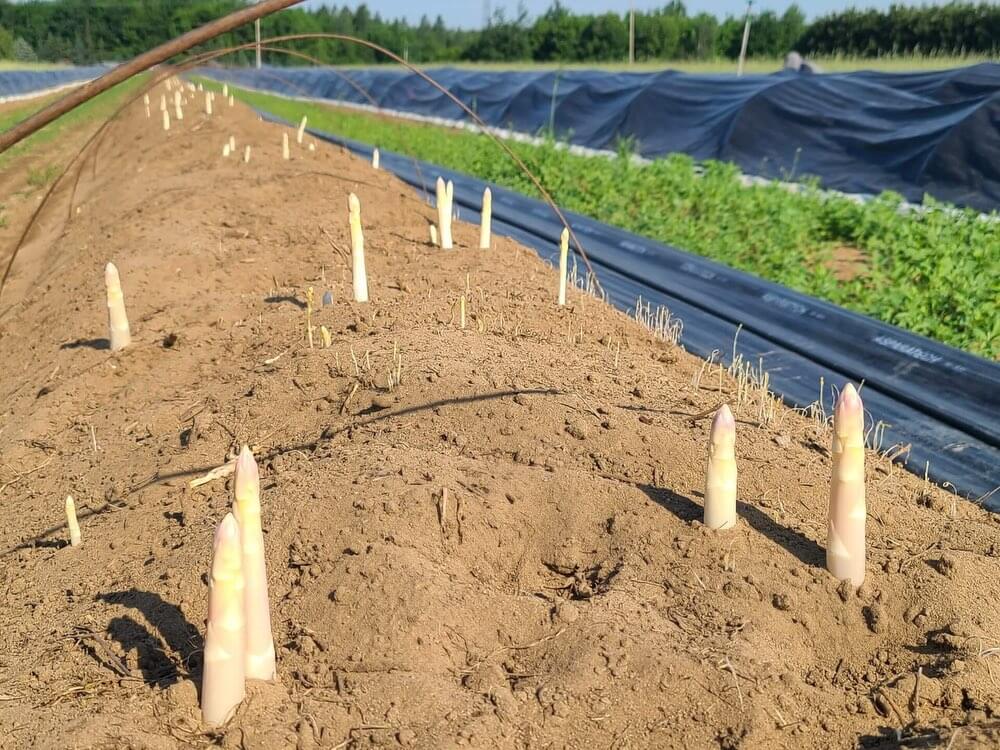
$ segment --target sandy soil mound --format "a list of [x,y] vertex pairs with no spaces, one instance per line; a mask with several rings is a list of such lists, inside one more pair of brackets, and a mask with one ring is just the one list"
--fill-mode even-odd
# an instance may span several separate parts
[[[735,396],[736,383],[581,291],[558,309],[555,274],[527,250],[503,239],[489,252],[474,250],[478,229],[459,223],[456,252],[437,251],[425,241],[435,212],[395,179],[323,144],[280,159],[281,130],[239,107],[205,118],[195,107],[167,134],[137,106],[115,125],[66,225],[68,195],[51,207],[60,230],[26,247],[0,318],[0,508],[0,748],[129,747],[704,748],[997,747],[1000,693],[994,678],[1000,640],[1000,525],[995,517],[869,455],[868,468],[870,564],[868,582],[855,593],[824,571],[829,431],[784,408],[762,426],[754,402],[738,408],[741,522],[732,532],[709,533],[699,524],[709,411]],[[211,534],[232,499],[229,479],[188,487],[246,441],[260,456],[268,565],[280,680],[257,685],[226,732],[204,733],[199,725],[198,690]],[[110,259],[120,268],[136,342],[119,355],[108,352],[102,266]],[[362,199],[372,304],[351,302],[346,197],[351,190]],[[332,333],[332,348],[307,348],[305,289],[334,299],[313,316]],[[76,497],[85,541],[79,549],[65,546],[64,495]],[[228,135],[253,148],[250,164],[220,155]],[[460,329],[456,304],[468,294],[468,326]]]

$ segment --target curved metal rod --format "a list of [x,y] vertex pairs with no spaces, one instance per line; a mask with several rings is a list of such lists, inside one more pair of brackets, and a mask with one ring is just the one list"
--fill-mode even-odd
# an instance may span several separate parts
[[381,53],[411,71],[446,96],[458,106],[482,128],[483,133],[502,149],[505,153],[529,179],[567,230],[599,292],[603,293],[603,289],[583,247],[567,219],[550,194],[518,155],[501,139],[495,135],[487,124],[476,113],[445,87],[436,81],[426,73],[386,48],[372,42],[342,34],[328,33],[308,33],[283,37],[276,37],[265,40],[270,44],[291,39],[297,40],[312,39],[331,39],[355,43]]
[[[603,293],[603,289],[583,246],[562,211],[540,181],[519,156],[501,139],[492,133],[488,125],[472,110],[446,88],[424,72],[388,49],[372,42],[347,35],[331,33],[308,33],[279,36],[261,40],[261,44],[271,45],[280,42],[314,39],[332,39],[357,44],[381,53],[411,71],[450,99],[482,128],[483,133],[495,143],[518,167],[526,175],[567,230],[599,292]],[[0,283],[0,295],[4,289],[15,260],[27,236],[45,205],[71,167],[97,138],[101,137],[111,123],[131,104],[166,78],[188,70],[220,57],[257,46],[256,41],[195,55],[176,68],[165,71],[155,77],[151,83],[117,109],[88,140],[66,168],[54,182],[33,214],[12,253]],[[269,47],[272,52],[287,51],[282,48]],[[80,181],[78,173],[76,184]]]
[[[67,220],[71,220],[76,194],[89,157],[96,173],[96,160],[105,136],[111,126],[124,111],[141,97],[169,78],[228,54],[256,47],[256,41],[218,50],[212,50],[194,55],[180,65],[162,70],[114,111],[86,141],[54,181],[30,217],[13,250],[0,280],[0,295],[2,295],[17,257],[32,229],[51,197],[77,161],[83,157],[76,174],[68,206]],[[299,56],[314,62],[320,62],[303,53],[278,47],[266,47],[271,51]],[[377,106],[369,92],[346,76],[341,76]],[[291,81],[275,75],[279,79],[297,88]]]
[[[280,53],[305,60],[345,81],[369,101],[371,105],[378,109],[382,109],[370,92],[343,72],[306,53],[295,50],[265,45],[262,41],[261,49],[264,51]],[[271,73],[272,76],[280,79],[300,90],[304,95],[308,93],[303,90],[289,80]]]
[[128,79],[189,49],[261,18],[274,12],[302,2],[302,0],[261,0],[253,5],[240,8],[233,12],[185,33],[137,56],[67,94],[6,131],[0,134],[0,154],[34,132],[97,95]]
[[[134,97],[126,102],[111,115],[108,122],[103,125],[97,141],[94,145],[90,155],[93,173],[96,177],[97,159],[104,138],[108,131],[106,126],[111,124],[130,104],[137,100],[139,96],[152,90],[160,81],[232,52],[238,51],[246,45],[222,50],[213,50],[186,61],[183,65],[172,68],[144,88]],[[323,62],[307,54],[279,47],[273,47],[262,44],[261,49],[304,59],[317,65],[326,68]],[[364,87],[338,71],[329,69],[333,73],[347,82],[371,102],[374,107],[379,108],[378,103]],[[85,166],[86,158],[76,176],[68,207],[68,219],[72,219],[72,211],[76,195]],[[260,71],[269,77],[274,78],[297,90],[305,97],[309,93],[292,81],[276,73]],[[417,161],[413,159],[415,166]]]
[[[262,50],[284,54],[304,59],[331,73],[345,81],[369,101],[374,109],[381,111],[382,107],[368,90],[344,73],[307,54],[293,50],[280,47],[267,46],[261,45]],[[258,70],[258,74],[262,74],[280,81],[301,93],[304,99],[311,99],[308,92],[291,80],[272,71]],[[419,162],[415,156],[408,157],[420,180],[424,194],[429,196],[430,192]],[[233,83],[234,86],[239,87],[239,83]]]
[[[127,100],[114,111],[86,141],[54,181],[30,217],[13,250],[0,280],[0,295],[2,295],[15,261],[24,243],[49,200],[76,162],[86,155],[89,147],[97,140],[98,144],[92,155],[96,155],[105,132],[125,109],[164,80],[176,74],[173,69],[166,69],[155,76],[149,84],[138,91],[134,96]],[[229,48],[196,55],[191,61],[192,68],[218,56],[231,52]],[[73,195],[74,197],[86,162],[84,158],[74,182]],[[230,49],[237,50],[255,46],[255,42]],[[71,197],[70,206],[70,218],[73,202]]]

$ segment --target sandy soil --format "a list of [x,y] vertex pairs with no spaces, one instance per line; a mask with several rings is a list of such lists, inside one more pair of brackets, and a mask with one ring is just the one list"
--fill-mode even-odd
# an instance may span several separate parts
[[[394,178],[322,143],[280,159],[280,130],[237,106],[208,119],[194,110],[167,134],[138,105],[116,125],[82,184],[70,224],[65,194],[48,211],[50,226],[26,247],[0,308],[0,594],[0,748],[163,748],[208,746],[259,748],[707,748],[996,747],[1000,742],[1000,691],[995,680],[1000,632],[1000,525],[996,518],[870,455],[868,469],[870,563],[868,582],[857,592],[838,584],[824,569],[829,430],[784,408],[763,425],[752,402],[738,408],[741,520],[736,530],[711,534],[699,523],[709,410],[734,397],[734,382],[581,291],[558,309],[555,274],[527,250],[501,239],[489,253],[472,249],[478,229],[458,224],[456,252],[437,251],[425,242],[434,212]],[[199,724],[198,691],[211,537],[232,498],[229,479],[188,487],[245,440],[260,456],[268,565],[280,680],[251,686],[248,700],[225,732],[204,732]],[[117,356],[107,350],[102,267],[109,259],[120,267],[136,342]],[[362,201],[373,303],[351,302],[346,197],[352,190]],[[304,299],[309,286],[335,299],[313,316],[332,333],[332,348],[307,348]],[[78,499],[84,543],[67,547],[62,504],[67,493]],[[253,149],[250,164],[220,155],[229,134]],[[468,293],[469,325],[459,328],[456,303]],[[389,391],[388,374],[401,366],[401,384]]]

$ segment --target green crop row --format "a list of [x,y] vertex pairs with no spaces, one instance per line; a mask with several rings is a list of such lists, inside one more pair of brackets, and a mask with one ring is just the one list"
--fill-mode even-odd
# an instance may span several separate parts
[[[623,146],[617,158],[590,158],[571,154],[550,141],[539,145],[510,143],[561,206],[647,237],[662,241],[994,360],[1000,356],[1000,217],[983,221],[976,212],[948,209],[929,200],[927,212],[901,212],[901,197],[889,193],[865,204],[822,192],[812,184],[795,194],[777,185],[743,186],[734,165],[716,162],[698,165],[689,157],[675,154],[643,166],[635,164]],[[531,183],[502,151],[484,135],[383,118],[247,91],[236,91],[241,100],[295,122],[307,114],[311,126],[446,166],[530,195],[537,194]]]

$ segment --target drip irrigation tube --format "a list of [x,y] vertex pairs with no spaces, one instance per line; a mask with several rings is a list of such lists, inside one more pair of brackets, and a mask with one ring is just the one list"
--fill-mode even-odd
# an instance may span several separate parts
[[[989,508],[1000,511],[1000,481],[1000,365],[683,251],[567,211],[567,218],[584,243],[611,304],[625,311],[633,312],[638,296],[655,306],[664,305],[685,324],[680,342],[693,354],[729,363],[734,352],[753,364],[760,361],[770,377],[771,389],[793,407],[806,408],[820,397],[829,412],[835,398],[831,389],[847,381],[864,382],[863,396],[872,420],[886,424],[881,447],[910,445],[904,461],[908,469],[973,499],[983,498]],[[513,238],[536,250],[543,259],[555,260],[562,226],[542,202],[491,184],[495,233]],[[434,181],[439,175],[455,182],[455,200],[466,220],[476,220],[485,181],[398,154],[381,152],[381,166],[433,199]],[[312,129],[310,134],[370,159],[372,146]],[[284,122],[262,111],[267,120]]]

